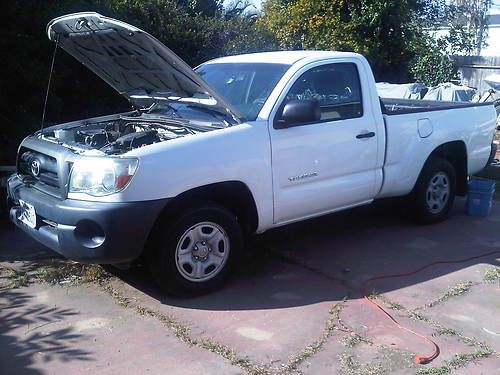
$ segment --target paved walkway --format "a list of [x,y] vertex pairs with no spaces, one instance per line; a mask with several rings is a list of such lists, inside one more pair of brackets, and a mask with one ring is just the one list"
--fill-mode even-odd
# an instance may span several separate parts
[[[58,274],[62,260],[4,222],[0,222],[0,374],[94,373],[99,374],[241,374],[294,373],[317,374],[496,374],[500,365],[500,326],[499,269],[500,251],[500,204],[496,204],[490,218],[475,218],[464,215],[464,201],[458,198],[451,219],[435,226],[417,226],[385,203],[282,228],[251,243],[252,252],[227,286],[219,292],[193,299],[174,299],[161,294],[141,267],[106,277],[94,268],[70,267],[70,271]],[[363,300],[361,292],[365,288],[401,323],[432,338],[440,348],[440,356],[428,365],[415,365],[414,356],[431,353],[432,348],[428,343],[395,327],[386,317]],[[485,254],[489,255],[460,263],[438,264],[410,276],[374,281],[365,285],[367,279],[379,275],[410,272],[437,260],[457,260]],[[57,278],[57,283],[46,283]]]

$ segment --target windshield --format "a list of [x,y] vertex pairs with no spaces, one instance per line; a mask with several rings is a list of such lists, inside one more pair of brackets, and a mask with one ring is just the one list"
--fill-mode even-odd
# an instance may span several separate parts
[[262,107],[277,83],[290,66],[283,64],[261,63],[215,63],[205,65],[200,67],[196,71],[202,78],[234,107],[240,113],[244,116],[246,120],[252,121],[256,119]]

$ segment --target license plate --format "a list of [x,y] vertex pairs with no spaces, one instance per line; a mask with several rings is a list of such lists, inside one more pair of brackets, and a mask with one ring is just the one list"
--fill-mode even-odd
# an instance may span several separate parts
[[32,228],[36,228],[36,214],[34,206],[22,200],[19,200],[20,205],[22,210],[21,209],[21,213],[18,218],[18,219],[29,227]]

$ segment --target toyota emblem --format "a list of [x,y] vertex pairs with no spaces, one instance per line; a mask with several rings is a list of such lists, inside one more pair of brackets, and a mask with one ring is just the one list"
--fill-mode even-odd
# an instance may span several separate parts
[[38,177],[40,173],[40,162],[38,159],[34,159],[31,163],[31,172],[34,177]]

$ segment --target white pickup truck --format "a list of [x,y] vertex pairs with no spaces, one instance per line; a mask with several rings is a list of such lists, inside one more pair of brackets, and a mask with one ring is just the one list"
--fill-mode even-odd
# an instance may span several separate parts
[[359,54],[324,51],[285,51],[225,57],[204,63],[194,70],[152,36],[128,24],[93,13],[79,13],[56,18],[47,25],[48,38],[85,65],[130,101],[133,111],[72,122],[46,128],[25,138],[18,149],[17,172],[8,182],[8,200],[11,220],[35,239],[68,258],[83,262],[127,264],[144,254],[157,281],[167,292],[183,295],[203,293],[218,287],[238,260],[246,236],[290,223],[369,203],[380,198],[406,195],[417,218],[425,224],[444,220],[456,195],[466,195],[468,177],[485,167],[495,150],[492,144],[496,115],[493,104],[481,104],[379,99],[368,61]]

